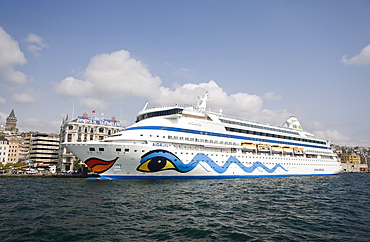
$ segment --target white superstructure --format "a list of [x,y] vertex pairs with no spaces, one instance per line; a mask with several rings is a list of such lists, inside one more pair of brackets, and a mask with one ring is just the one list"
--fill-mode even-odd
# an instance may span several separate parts
[[341,170],[340,163],[335,153],[331,150],[329,142],[315,138],[313,135],[303,130],[298,120],[291,116],[283,126],[276,126],[248,121],[227,116],[205,110],[208,93],[197,105],[187,106],[158,107],[147,109],[147,105],[138,113],[136,123],[120,132],[102,141],[86,142],[68,142],[63,145],[83,161],[103,178],[111,179],[118,178],[225,178],[277,176],[297,176],[338,174]]

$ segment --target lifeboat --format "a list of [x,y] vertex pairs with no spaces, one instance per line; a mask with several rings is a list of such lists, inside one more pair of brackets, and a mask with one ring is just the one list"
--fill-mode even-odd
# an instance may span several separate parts
[[266,144],[258,144],[257,146],[257,150],[260,152],[269,152],[270,150],[270,146]]
[[303,155],[303,148],[294,148],[294,154],[301,155]]
[[256,144],[252,143],[244,142],[241,144],[242,148],[242,149],[249,150],[255,150],[256,148]]
[[281,153],[283,151],[282,147],[281,147],[277,145],[273,145],[272,147],[271,145],[271,151],[275,153]]
[[293,148],[289,147],[283,147],[284,154],[285,153],[293,153]]

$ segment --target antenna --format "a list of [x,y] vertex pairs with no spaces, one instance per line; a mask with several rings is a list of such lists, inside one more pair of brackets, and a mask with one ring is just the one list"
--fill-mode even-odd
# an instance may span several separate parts
[[199,98],[200,101],[199,108],[201,111],[205,111],[206,109],[207,102],[208,98],[208,90],[203,98]]
[[148,105],[149,101],[147,101],[144,106],[142,110],[142,111],[146,110]]
[[73,101],[72,110],[71,120],[74,120],[74,115],[75,105],[75,101]]

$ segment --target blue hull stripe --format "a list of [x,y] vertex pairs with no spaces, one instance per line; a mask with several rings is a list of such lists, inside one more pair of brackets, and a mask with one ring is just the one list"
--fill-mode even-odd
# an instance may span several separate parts
[[101,175],[100,179],[104,180],[125,179],[226,179],[247,178],[261,178],[268,177],[287,177],[314,176],[319,176],[334,175],[338,175],[336,174],[294,174],[290,175],[286,174],[287,175],[246,175],[248,176],[242,175],[235,175],[207,176],[182,176],[184,175],[176,176],[139,176],[131,175],[133,176],[117,175]]
[[293,142],[280,141],[268,139],[262,139],[249,137],[245,136],[235,135],[224,134],[213,132],[209,132],[197,130],[189,129],[178,128],[162,126],[141,126],[139,127],[131,127],[124,130],[124,131],[135,130],[157,130],[170,131],[184,133],[188,133],[199,134],[218,137],[223,137],[237,139],[253,141],[267,142],[272,143],[297,146],[313,148],[327,149],[328,151],[329,147],[313,145],[297,143]]

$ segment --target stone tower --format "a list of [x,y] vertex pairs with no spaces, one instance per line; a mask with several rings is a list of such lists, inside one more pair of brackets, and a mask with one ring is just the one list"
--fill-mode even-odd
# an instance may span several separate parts
[[14,110],[13,108],[9,116],[7,117],[6,122],[5,130],[8,131],[10,131],[12,133],[16,133],[18,131],[16,127],[17,119],[15,116]]

